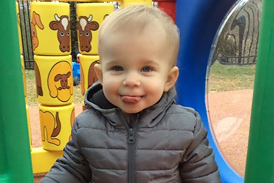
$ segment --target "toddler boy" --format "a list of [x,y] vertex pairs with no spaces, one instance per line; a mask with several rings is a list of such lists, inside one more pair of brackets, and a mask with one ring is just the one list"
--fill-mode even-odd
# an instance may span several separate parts
[[114,12],[104,21],[99,29],[99,37],[98,44],[100,63],[95,65],[95,71],[100,82],[96,83],[87,90],[85,97],[85,104],[88,109],[82,112],[76,119],[72,131],[72,139],[66,146],[64,150],[64,157],[59,159],[40,183],[58,182],[63,183],[82,183],[86,182],[105,183],[146,183],[153,182],[157,183],[180,182],[189,183],[206,182],[221,182],[217,165],[214,159],[214,154],[208,143],[207,134],[199,115],[195,110],[175,104],[174,98],[176,94],[174,86],[179,74],[176,64],[179,44],[179,37],[177,28],[170,17],[157,8],[138,5],[125,8]]

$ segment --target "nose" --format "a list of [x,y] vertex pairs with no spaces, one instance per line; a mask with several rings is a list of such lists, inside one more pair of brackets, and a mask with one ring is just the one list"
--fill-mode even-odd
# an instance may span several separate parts
[[141,83],[139,79],[138,74],[132,73],[129,74],[128,73],[123,81],[123,86],[133,87],[137,87],[140,86]]

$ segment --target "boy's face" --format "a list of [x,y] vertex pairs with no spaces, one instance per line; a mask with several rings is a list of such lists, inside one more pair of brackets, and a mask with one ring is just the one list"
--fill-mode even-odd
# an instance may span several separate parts
[[[137,33],[133,31],[125,33],[116,33],[112,35],[108,33],[103,39],[101,44],[102,48],[100,51],[100,58],[101,64],[97,64],[95,68],[97,75],[103,86],[103,90],[106,97],[110,102],[126,113],[136,113],[141,111],[146,108],[151,106],[160,100],[163,92],[168,91],[174,84],[178,76],[178,67],[172,67],[169,53],[164,53],[168,50],[165,44],[165,36],[164,32],[151,27],[152,28],[147,27],[142,33]],[[155,29],[156,31],[152,33],[146,29]]]

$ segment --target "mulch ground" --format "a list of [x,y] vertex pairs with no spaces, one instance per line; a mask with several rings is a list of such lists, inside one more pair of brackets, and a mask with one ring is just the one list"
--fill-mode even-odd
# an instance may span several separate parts
[[[251,109],[253,90],[243,90],[239,91],[235,91],[215,93],[209,93],[208,98],[208,102],[209,114],[211,121],[211,130],[215,137],[215,139],[224,158],[228,163],[239,175],[244,176],[246,158],[248,142],[249,129]],[[39,111],[38,106],[30,106],[29,108],[31,128],[32,140],[32,147],[41,147],[41,142],[39,118]],[[75,109],[76,117],[82,110],[82,104],[75,104]],[[39,181],[44,174],[34,175],[35,183]]]

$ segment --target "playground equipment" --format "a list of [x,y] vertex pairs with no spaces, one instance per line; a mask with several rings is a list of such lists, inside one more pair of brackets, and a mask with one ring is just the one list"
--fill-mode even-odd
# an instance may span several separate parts
[[[195,1],[177,1],[177,23],[180,29],[181,42],[178,62],[180,70],[179,82],[177,84],[177,90],[179,91],[178,102],[183,105],[191,106],[198,110],[205,125],[209,132],[210,132],[210,125],[208,121],[205,102],[205,83],[207,63],[210,55],[211,46],[213,38],[220,23],[225,14],[235,1],[234,0],[226,1],[211,0],[205,1],[193,0]],[[260,36],[259,46],[253,99],[248,151],[245,178],[246,178],[245,182],[274,182],[273,171],[273,154],[274,148],[272,144],[273,138],[272,128],[273,120],[272,114],[273,112],[273,81],[272,83],[274,65],[273,60],[273,49],[271,45],[273,45],[273,25],[271,18],[273,15],[274,2],[270,0],[264,0],[262,20]],[[234,172],[227,164],[222,157],[215,143],[212,133],[209,134],[210,143],[214,150],[221,174],[222,182],[227,183],[236,183],[244,181],[244,179]]]
[[34,66],[36,82],[37,98],[39,105],[39,115],[41,131],[42,147],[38,148],[31,148],[33,171],[35,173],[43,172],[48,169],[49,163],[53,163],[55,158],[61,157],[62,151],[70,137],[71,126],[75,118],[75,114],[73,100],[73,88],[72,69],[71,65],[72,59],[70,54],[71,50],[70,39],[69,4],[65,3],[57,3],[45,2],[41,3],[37,2],[32,2],[30,6],[31,18],[32,45],[34,56]]
[[273,130],[274,120],[273,116],[274,106],[273,104],[274,100],[274,85],[273,81],[274,75],[274,47],[273,49],[274,41],[273,34],[274,26],[273,21],[274,11],[274,2],[271,0],[264,0],[261,23],[259,43],[257,61],[255,77],[252,109],[249,140],[247,159],[245,177],[245,182],[250,183],[265,182],[270,183],[274,183],[274,176],[273,172],[274,168],[274,158],[273,160],[274,146],[273,142],[274,136]]
[[[181,45],[178,60],[178,64],[180,71],[180,75],[177,86],[178,94],[178,102],[183,105],[194,107],[199,112],[204,123],[209,132],[208,137],[216,155],[216,159],[219,166],[223,183],[233,183],[244,182],[243,178],[238,175],[230,168],[222,157],[213,138],[207,116],[205,102],[205,81],[207,64],[213,40],[218,27],[226,13],[237,0],[228,0],[224,1],[214,0],[186,0],[184,1],[177,1],[177,13],[176,20],[177,24],[180,29]],[[3,25],[9,25],[9,31],[1,29],[2,40],[0,48],[0,55],[9,55],[9,62],[6,62],[6,58],[2,57],[2,66],[0,70],[4,79],[0,81],[1,88],[0,103],[1,116],[0,123],[2,127],[0,131],[0,182],[6,183],[17,182],[33,182],[27,122],[20,61],[18,34],[15,10],[15,3],[9,0],[4,0],[0,9],[4,16],[1,16],[0,21]],[[251,126],[250,139],[247,162],[246,177],[246,182],[274,182],[273,173],[273,161],[272,157],[274,152],[273,142],[272,124],[274,124],[272,115],[273,111],[274,93],[274,89],[272,80],[274,67],[273,58],[273,49],[274,39],[272,38],[273,28],[271,24],[271,15],[273,15],[274,3],[270,0],[264,0],[264,6],[261,29],[264,34],[260,39],[259,46],[258,63],[256,73],[251,121]],[[33,169],[43,172],[43,167],[62,155],[62,152],[48,153],[47,151],[39,149],[32,149]],[[130,5],[130,0],[123,4]],[[46,154],[49,159],[42,159]]]
[[[96,75],[94,71],[94,66],[97,61],[99,61],[98,50],[98,31],[97,31],[99,27],[103,21],[108,15],[114,11],[114,6],[110,3],[84,3],[76,5],[76,9],[78,20],[77,26],[78,28],[79,52],[78,57],[80,61],[80,67],[81,89],[82,99],[84,99],[84,95],[86,91],[92,84],[98,80]],[[82,109],[84,110],[86,109],[84,104],[82,101]],[[91,32],[90,34],[86,34],[86,32]]]
[[[177,24],[180,30],[180,48],[178,58],[178,66],[180,70],[180,75],[176,86],[178,93],[178,103],[195,108],[200,114],[203,122],[208,131],[211,132],[209,120],[208,122],[205,100],[206,93],[205,92],[205,82],[207,66],[212,44],[216,33],[219,26],[228,11],[236,1],[234,0],[223,1],[215,0],[195,0],[191,1],[177,1],[177,14],[176,18]],[[227,183],[229,182],[234,183],[243,182],[243,178],[241,177],[230,168],[223,158],[215,142],[213,134],[209,132],[208,136],[210,143],[214,150],[216,160],[218,164],[220,171],[222,182]]]
[[0,109],[1,113],[0,122],[1,126],[0,135],[0,182],[7,183],[16,182],[20,182],[23,180],[26,182],[33,182],[33,178],[32,171],[30,151],[28,132],[26,113],[21,66],[20,59],[20,54],[18,36],[17,18],[16,15],[15,2],[7,0],[1,2],[0,11],[2,15],[0,19],[1,24],[9,26],[9,30],[1,29],[2,40],[0,48],[1,60],[2,65],[0,69],[2,78],[0,82],[1,87],[0,88],[1,93],[0,98],[1,105]]

